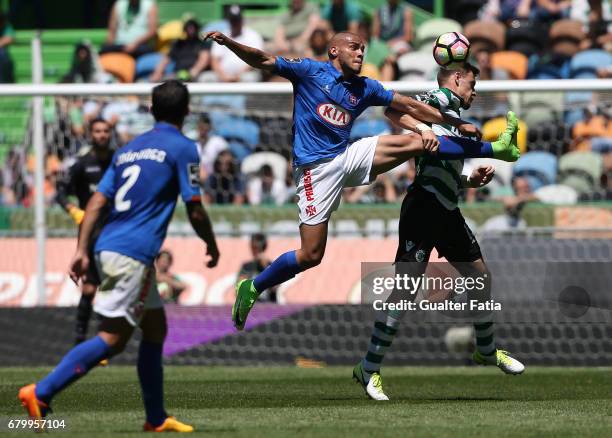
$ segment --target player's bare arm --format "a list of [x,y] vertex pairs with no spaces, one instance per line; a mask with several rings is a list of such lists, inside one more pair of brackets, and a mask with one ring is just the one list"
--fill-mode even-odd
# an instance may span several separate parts
[[476,137],[480,139],[482,135],[479,129],[474,125],[464,120],[452,117],[442,113],[437,109],[432,107],[413,98],[395,92],[390,107],[401,112],[406,113],[420,121],[424,122],[440,124],[449,124],[457,128],[464,136]]
[[70,266],[70,277],[76,283],[87,271],[90,261],[87,252],[87,248],[89,247],[92,233],[96,223],[103,209],[107,202],[107,198],[100,192],[96,192],[92,196],[87,205],[79,233],[77,249]]
[[210,256],[210,259],[207,264],[207,267],[212,268],[216,266],[220,256],[210,219],[206,211],[200,202],[193,201],[185,203],[189,219],[192,226],[197,235],[207,244],[207,250],[206,254]]
[[424,149],[430,152],[437,152],[439,145],[439,141],[437,137],[429,126],[423,123],[406,113],[401,112],[388,107],[385,111],[385,115],[395,126],[415,132],[421,135]]
[[258,49],[238,43],[219,31],[213,31],[207,33],[204,37],[204,41],[210,38],[218,44],[226,46],[247,64],[256,69],[272,71],[276,62],[276,57],[273,55]]

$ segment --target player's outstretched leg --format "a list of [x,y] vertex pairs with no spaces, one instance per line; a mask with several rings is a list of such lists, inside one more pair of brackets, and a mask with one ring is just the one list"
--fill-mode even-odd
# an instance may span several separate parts
[[25,386],[20,389],[18,397],[31,418],[39,419],[45,416],[50,409],[49,405],[53,397],[73,382],[84,376],[87,372],[98,364],[100,360],[107,358],[111,353],[111,345],[99,335],[81,343],[68,352],[54,370],[38,383]]
[[[507,117],[507,127],[500,135],[497,141],[491,143],[473,140],[459,137],[439,136],[440,145],[436,156],[441,159],[452,159],[475,158],[481,157],[498,159],[506,161],[516,161],[520,156],[520,151],[517,143],[518,121],[514,112],[508,112]],[[428,153],[424,148],[420,137],[416,133],[406,135],[385,135],[379,137],[372,166],[371,174],[373,178],[394,168],[412,158]]]
[[443,159],[477,158],[481,157],[498,159],[504,161],[512,162],[517,161],[520,156],[520,150],[517,142],[518,120],[514,112],[508,111],[506,118],[506,127],[495,142],[490,143],[476,141],[464,138],[443,136],[438,137],[440,141],[440,145],[438,153],[438,158]]
[[327,231],[328,223],[326,222],[314,225],[301,224],[300,229],[301,249],[287,252],[276,259],[254,279],[243,280],[236,285],[236,298],[232,310],[232,320],[237,330],[243,330],[249,313],[260,293],[267,289],[278,285],[294,277],[300,272],[318,265],[321,261],[324,255],[327,238]]
[[167,326],[164,308],[148,309],[142,319],[140,325],[143,334],[139,349],[137,368],[146,414],[146,421],[143,427],[143,431],[160,432],[193,432],[194,428],[177,420],[167,414],[164,408],[163,387],[163,371],[162,358],[163,344],[167,331]]

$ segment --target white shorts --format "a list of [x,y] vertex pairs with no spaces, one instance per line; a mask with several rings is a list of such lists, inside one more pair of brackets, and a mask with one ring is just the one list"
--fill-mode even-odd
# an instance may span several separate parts
[[140,261],[118,253],[109,251],[101,251],[95,255],[96,262],[101,282],[96,294],[93,308],[95,312],[105,317],[111,318],[124,317],[133,326],[138,326],[145,309],[162,308],[163,304],[157,288],[155,270],[154,266],[148,266]]
[[371,184],[370,173],[378,140],[378,136],[361,139],[350,145],[344,152],[333,158],[294,168],[294,179],[298,201],[300,224],[315,225],[327,221],[338,207],[340,203],[343,188]]

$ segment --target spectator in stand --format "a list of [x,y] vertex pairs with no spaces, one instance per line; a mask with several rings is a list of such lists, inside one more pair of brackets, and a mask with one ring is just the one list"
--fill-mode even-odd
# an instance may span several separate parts
[[14,64],[9,52],[8,48],[14,41],[15,33],[13,28],[9,22],[7,17],[4,11],[0,10],[0,83],[14,83]]
[[[183,28],[186,38],[178,40],[174,43],[168,55],[164,55],[149,78],[150,82],[158,82],[164,79],[176,77],[184,81],[193,81],[210,65],[210,43],[201,41],[199,37],[200,24],[194,18],[186,21]],[[169,78],[164,78],[164,73],[167,67],[172,61],[174,64],[173,73]]]
[[486,50],[481,50],[474,54],[477,65],[480,71],[479,80],[509,80],[509,75],[505,70],[497,69],[493,69],[491,65],[491,53]]
[[236,168],[235,158],[229,150],[225,150],[218,154],[213,167],[213,173],[209,175],[205,182],[204,193],[204,200],[208,203],[243,205],[245,200],[244,191],[244,184],[242,176]]
[[538,0],[488,0],[480,11],[479,15],[482,20],[494,20],[508,23],[517,19],[529,19],[532,13],[532,5]]
[[396,58],[386,43],[375,37],[371,37],[371,28],[370,23],[364,20],[359,23],[358,33],[366,43],[366,47],[361,75],[369,77],[372,79],[382,81],[393,81],[396,75]]
[[532,14],[532,19],[541,22],[551,22],[560,19],[569,17],[572,0],[535,0],[535,3]]
[[[262,272],[271,262],[269,258],[264,255],[267,248],[267,239],[265,235],[260,233],[256,233],[251,236],[250,245],[252,260],[247,261],[242,264],[239,271],[237,281],[238,282],[244,279],[252,278]],[[258,301],[271,302],[277,302],[277,287],[264,290],[258,297]]]
[[[572,134],[573,140],[569,150],[576,151],[589,151],[593,149],[599,151],[603,150],[606,151],[612,143],[612,123],[606,113],[599,111],[597,107],[593,106],[584,109],[584,120],[577,122],[572,129]],[[594,149],[591,142],[595,142],[597,146]]]
[[228,143],[223,137],[216,135],[211,135],[212,125],[209,116],[206,114],[201,114],[198,120],[197,127],[198,135],[197,144],[200,157],[200,181],[204,183],[213,172],[214,164],[219,153],[228,149]]
[[572,0],[570,12],[570,18],[582,22],[587,36],[581,43],[581,50],[586,50],[590,48],[596,48],[606,50],[612,53],[612,6],[610,0]]
[[399,0],[388,0],[373,14],[372,31],[372,36],[377,39],[384,41],[389,47],[391,51],[398,55],[404,54],[410,50],[413,31],[413,23],[412,10]]
[[108,27],[108,33],[106,43],[99,53],[122,52],[129,54],[135,58],[154,51],[158,24],[158,9],[155,0],[117,0],[111,11]]
[[355,3],[350,0],[330,0],[330,3],[323,7],[321,13],[321,17],[328,30],[332,33],[336,33],[346,31],[357,33],[358,28],[358,24],[361,19],[361,12],[357,3]]
[[175,274],[170,271],[173,263],[173,258],[172,253],[168,250],[161,250],[155,260],[156,276],[157,285],[160,296],[165,303],[177,303],[181,293],[187,288],[187,285]]
[[75,47],[74,55],[72,59],[70,71],[61,79],[61,82],[66,83],[87,83],[98,82],[96,77],[97,72],[91,49],[89,45],[85,43],[78,43]]
[[247,194],[248,200],[251,205],[282,205],[287,202],[288,194],[288,190],[282,179],[275,178],[271,165],[265,164],[261,168],[258,175],[249,180],[247,186]]
[[327,62],[329,60],[328,55],[327,48],[328,50],[329,34],[325,29],[319,28],[314,30],[310,37],[309,42],[309,46],[305,53],[305,57],[313,59],[317,61]]
[[[212,59],[212,71],[201,74],[200,81],[205,82],[255,82],[261,80],[261,76],[260,72],[255,70],[241,60],[231,51],[225,46],[218,44],[214,44],[211,51]],[[263,39],[257,32],[243,25],[243,19],[241,7],[237,5],[233,5],[228,8],[227,17],[230,29],[229,36],[234,40],[242,44],[259,49],[263,49]]]
[[280,24],[276,30],[274,40],[275,50],[281,54],[296,56],[303,56],[312,34],[319,24],[320,19],[318,5],[302,0],[291,0],[289,10],[282,15],[280,19]]

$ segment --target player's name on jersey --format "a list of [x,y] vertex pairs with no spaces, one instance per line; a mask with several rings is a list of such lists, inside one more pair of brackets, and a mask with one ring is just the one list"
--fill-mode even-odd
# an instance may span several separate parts
[[122,153],[118,155],[115,165],[118,166],[122,164],[127,163],[133,162],[141,160],[149,160],[156,161],[161,163],[165,161],[166,155],[166,151],[158,149],[152,148],[148,148],[138,151],[127,151]]
[[466,302],[455,302],[450,300],[436,301],[422,300],[418,302],[407,300],[401,300],[397,302],[386,302],[383,300],[376,300],[372,303],[374,310],[393,311],[415,311],[419,310],[426,311],[458,311],[502,311],[502,304],[493,300],[481,301],[483,300],[470,300]]

